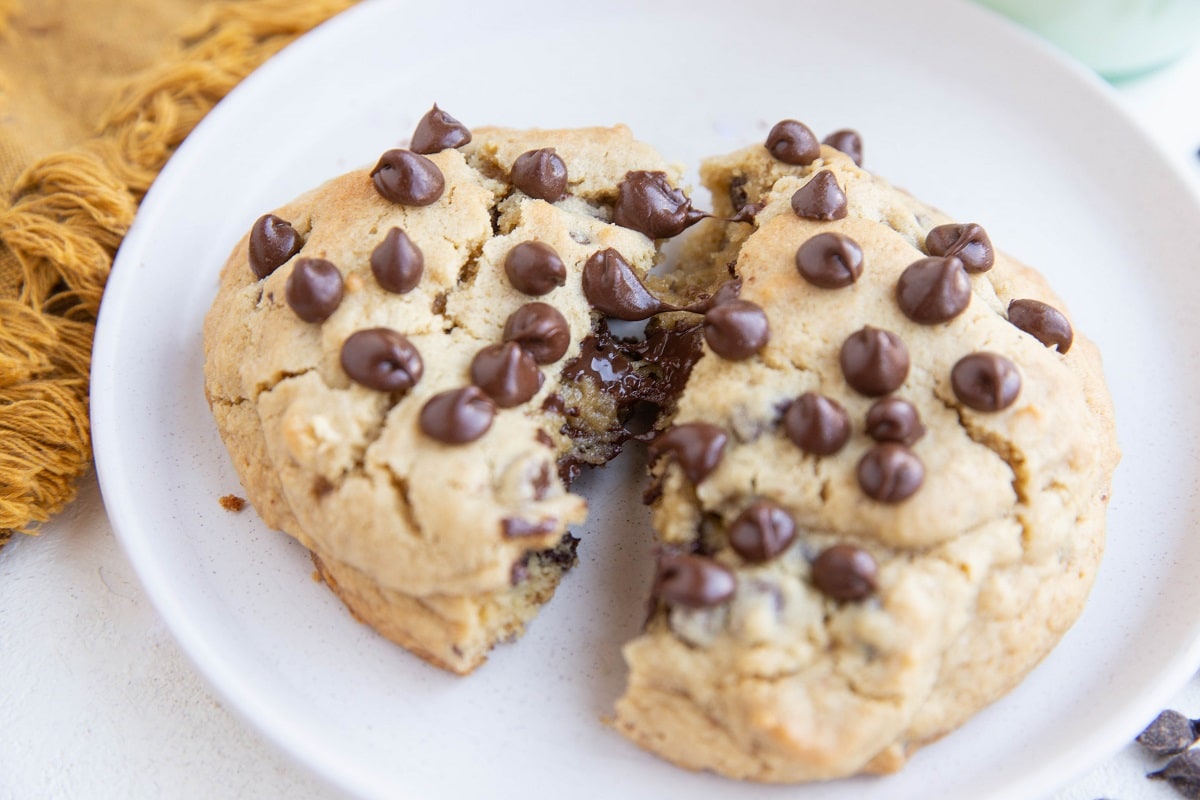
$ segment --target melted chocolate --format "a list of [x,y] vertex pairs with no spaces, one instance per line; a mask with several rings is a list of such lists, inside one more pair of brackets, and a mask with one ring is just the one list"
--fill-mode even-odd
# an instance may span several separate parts
[[619,185],[618,195],[613,214],[613,223],[641,232],[652,239],[673,237],[710,214],[692,208],[691,201],[680,189],[671,186],[664,172],[630,171]]
[[595,309],[608,316],[627,321],[637,321],[644,320],[660,312],[675,309],[651,294],[637,275],[617,250],[609,248],[592,254],[585,263],[582,274],[582,289],[588,301]]

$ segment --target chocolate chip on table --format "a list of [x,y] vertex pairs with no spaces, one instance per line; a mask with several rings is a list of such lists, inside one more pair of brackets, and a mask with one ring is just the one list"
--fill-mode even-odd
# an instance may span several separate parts
[[907,376],[910,364],[909,354],[902,340],[895,334],[889,331],[866,326],[847,338],[840,351],[840,364],[847,383],[858,392],[867,396],[882,396],[899,388]]
[[423,253],[401,228],[393,227],[373,250],[369,259],[371,269],[379,285],[387,291],[395,293],[407,293],[417,286],[423,274],[424,266]]
[[1162,757],[1173,756],[1186,750],[1194,744],[1200,736],[1200,720],[1192,720],[1183,714],[1173,710],[1165,710],[1137,737],[1136,741],[1155,756]]
[[543,148],[524,152],[514,161],[510,174],[513,185],[528,196],[553,203],[565,197],[568,184],[568,174],[566,164],[553,148]]
[[570,327],[562,313],[548,303],[532,302],[523,305],[511,314],[506,322],[502,337],[504,341],[515,341],[539,364],[550,364],[561,358],[566,352],[570,344]]
[[817,589],[830,598],[840,601],[857,601],[865,599],[875,592],[877,585],[878,569],[875,561],[869,552],[856,546],[842,543],[833,545],[822,551],[812,563],[811,578]]
[[618,187],[618,195],[613,212],[613,223],[640,232],[652,239],[673,237],[710,214],[692,208],[691,200],[680,189],[671,187],[664,172],[640,171],[629,171]]
[[665,552],[659,555],[654,586],[655,595],[670,605],[691,608],[707,608],[716,606],[732,598],[736,590],[736,578],[730,570],[713,559],[704,556],[673,552]]
[[435,103],[430,111],[421,118],[412,136],[410,148],[413,152],[424,155],[436,153],[446,149],[457,148],[470,142],[472,137],[469,129],[451,115],[440,109]]
[[952,223],[935,227],[928,232],[925,241],[925,250],[929,255],[939,257],[956,256],[961,260],[967,272],[976,273],[987,271],[994,265],[994,250],[986,232],[980,225],[973,223],[960,224]]
[[821,170],[793,194],[790,203],[795,214],[802,218],[820,221],[828,221],[841,219],[847,216],[848,210],[846,195],[838,184],[835,176],[830,170]]
[[541,387],[544,377],[534,358],[517,343],[512,341],[485,347],[476,354],[470,366],[471,381],[486,392],[500,408],[514,407],[530,400]]
[[775,124],[768,135],[765,146],[775,159],[790,165],[805,166],[820,158],[820,144],[812,130],[800,121],[785,119]]
[[752,357],[761,351],[769,341],[770,331],[768,320],[764,310],[754,303],[740,299],[734,299],[713,306],[705,313],[703,327],[705,341],[716,354],[728,360],[744,360]]
[[252,271],[257,279],[265,278],[299,251],[303,245],[303,239],[297,230],[286,220],[272,214],[268,214],[259,218],[252,227],[249,240],[249,261]]
[[651,464],[664,456],[672,456],[693,484],[699,484],[716,468],[722,457],[729,436],[723,429],[710,423],[694,422],[675,425],[660,433],[650,444],[648,453]]
[[821,288],[832,289],[845,287],[854,283],[862,273],[864,258],[862,248],[850,237],[835,232],[824,232],[809,238],[798,248],[795,258],[797,268],[801,276],[810,283]]
[[917,410],[910,402],[899,398],[887,397],[875,402],[868,411],[865,428],[868,435],[876,441],[892,441],[911,446],[924,435],[925,430]]
[[962,313],[969,304],[971,296],[971,284],[962,262],[958,257],[924,257],[909,265],[900,276],[896,291],[897,302],[905,315],[914,322],[930,325],[948,321]]
[[389,201],[403,205],[418,206],[427,206],[438,200],[442,196],[445,186],[444,177],[435,163],[424,156],[408,150],[393,149],[384,153],[370,174],[375,187],[379,194]]
[[612,248],[595,252],[585,263],[582,273],[582,290],[587,300],[595,309],[608,316],[627,321],[638,321],[647,319],[653,315],[673,308],[652,295],[618,251]]
[[1065,315],[1050,305],[1034,299],[1015,299],[1010,302],[1008,309],[1008,319],[1013,325],[1031,335],[1047,347],[1057,347],[1058,353],[1066,353],[1073,342],[1073,329]]
[[343,369],[352,380],[368,388],[386,392],[406,391],[416,385],[423,375],[423,363],[418,351],[403,334],[388,328],[373,328],[358,331],[349,336],[342,346],[340,358]]
[[459,444],[473,441],[484,435],[490,428],[496,412],[496,405],[479,387],[471,385],[459,389],[444,391],[431,397],[422,408],[419,417],[419,426],[424,433],[432,438],[447,444]]
[[1200,800],[1200,748],[1188,750],[1172,758],[1162,769],[1147,775],[1150,779],[1167,781],[1177,793],[1184,797],[1193,800]]
[[1003,356],[988,352],[977,352],[961,358],[951,370],[951,384],[955,395],[963,404],[978,411],[989,412],[999,411],[1007,408],[1015,402],[1021,387],[1021,377],[1014,364]]
[[314,258],[303,258],[297,260],[285,283],[285,299],[296,315],[306,322],[319,323],[330,317],[338,307],[343,297],[344,284],[342,274],[334,264],[324,259]]
[[907,446],[894,442],[883,442],[869,449],[860,460],[857,467],[857,476],[860,487],[868,497],[883,503],[898,503],[912,496],[922,485],[924,478],[924,467],[922,462]]
[[795,399],[786,409],[783,419],[784,430],[789,439],[802,450],[813,455],[830,455],[839,451],[848,441],[851,431],[849,416],[843,407],[831,398],[812,392],[805,392]]
[[745,560],[754,563],[761,563],[771,560],[783,552],[794,541],[796,534],[795,523],[785,509],[770,500],[758,500],[741,512],[730,525],[728,535],[730,546]]
[[504,268],[510,282],[518,291],[531,296],[545,295],[566,283],[567,271],[561,259],[552,247],[542,242],[529,241],[517,244],[510,250],[505,259]]
[[857,131],[850,129],[841,129],[826,136],[823,143],[836,149],[850,157],[857,166],[862,166],[863,158],[863,145],[861,136]]

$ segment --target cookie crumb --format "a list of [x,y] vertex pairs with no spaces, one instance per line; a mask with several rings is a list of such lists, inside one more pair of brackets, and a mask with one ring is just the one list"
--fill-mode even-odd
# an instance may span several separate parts
[[246,507],[246,500],[236,495],[230,494],[219,497],[219,502],[222,508],[231,512],[240,512]]

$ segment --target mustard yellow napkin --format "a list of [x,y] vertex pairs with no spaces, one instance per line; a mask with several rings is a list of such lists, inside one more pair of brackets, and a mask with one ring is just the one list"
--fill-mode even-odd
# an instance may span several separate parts
[[144,193],[176,147],[213,105],[258,65],[301,34],[354,3],[349,0],[0,0],[0,265],[0,545],[14,532],[31,533],[72,499],[76,480],[87,470],[91,459],[87,396],[91,345],[98,306],[114,255]]

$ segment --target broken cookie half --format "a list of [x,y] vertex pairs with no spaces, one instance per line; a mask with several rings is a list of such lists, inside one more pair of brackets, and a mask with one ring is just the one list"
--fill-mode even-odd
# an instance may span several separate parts
[[789,121],[776,126],[767,142],[706,162],[701,171],[719,216],[754,219],[754,225],[705,223],[691,252],[718,265],[732,264],[744,309],[719,305],[705,314],[703,349],[667,426],[651,444],[653,525],[661,543],[651,613],[643,633],[624,649],[631,675],[612,724],[636,743],[682,766],[758,781],[798,782],[897,770],[915,749],[942,736],[1015,685],[1059,640],[1083,606],[1102,551],[1110,479],[1118,457],[1111,406],[1095,346],[1071,329],[1062,305],[1039,275],[995,250],[981,226],[957,223],[859,167],[861,143],[849,155],[819,144],[806,127]]
[[464,674],[479,666],[494,643],[518,635],[576,559],[568,526],[585,520],[586,502],[566,489],[581,464],[602,464],[619,452],[635,412],[669,405],[699,351],[698,326],[654,324],[644,341],[625,343],[609,334],[604,318],[645,319],[669,308],[646,290],[641,279],[659,258],[657,243],[702,218],[675,184],[679,171],[623,127],[556,131],[469,130],[436,107],[421,120],[409,149],[390,149],[374,166],[339,177],[258,220],[230,256],[205,326],[206,394],[248,498],[268,525],[286,531],[310,549],[321,576],[358,618],[435,665]]

